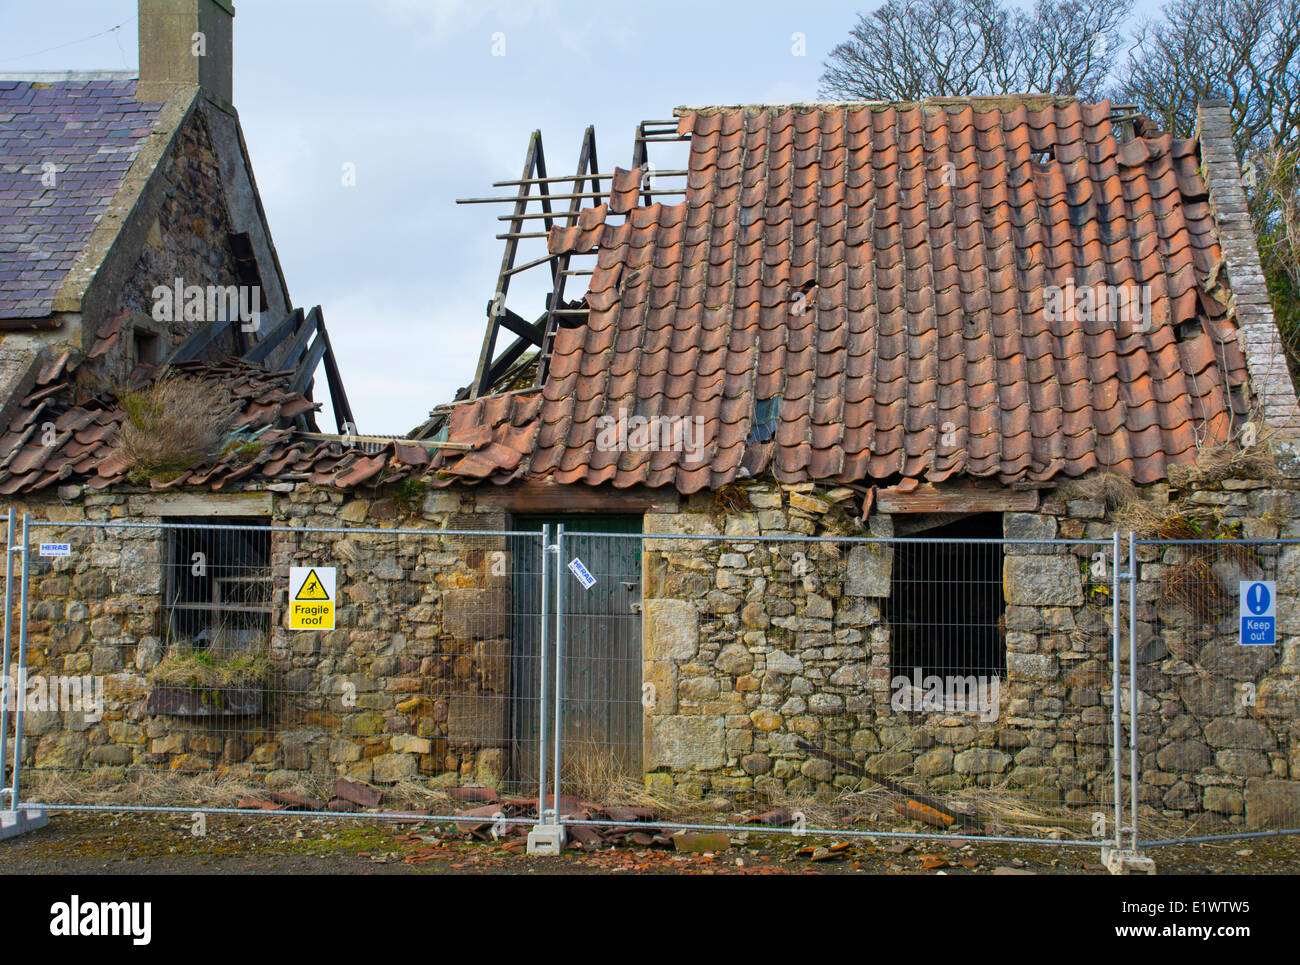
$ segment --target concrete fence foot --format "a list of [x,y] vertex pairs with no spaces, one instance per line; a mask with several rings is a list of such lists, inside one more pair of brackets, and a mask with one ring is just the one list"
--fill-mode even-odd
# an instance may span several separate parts
[[37,829],[47,824],[47,816],[44,809],[24,807],[17,809],[0,811],[0,840],[11,838]]
[[538,824],[529,833],[527,841],[527,854],[558,855],[563,852],[565,843],[565,834],[563,826],[558,824]]
[[1101,860],[1111,875],[1145,874],[1154,875],[1156,871],[1154,860],[1138,851],[1103,847],[1101,853]]

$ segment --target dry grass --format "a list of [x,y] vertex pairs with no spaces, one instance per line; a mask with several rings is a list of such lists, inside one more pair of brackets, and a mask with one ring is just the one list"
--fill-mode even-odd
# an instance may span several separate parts
[[1141,496],[1137,487],[1129,478],[1113,472],[1100,472],[1075,480],[1067,486],[1066,493],[1068,498],[1084,499],[1102,503],[1109,512],[1119,512],[1134,504],[1141,502]]
[[[105,768],[93,771],[36,770],[32,796],[41,803],[103,805],[233,807],[241,797],[266,795],[266,786],[238,775],[217,771],[195,774],[179,773],[165,769],[131,768],[124,776],[118,768]],[[304,783],[276,789],[312,794],[314,789]]]
[[129,462],[132,482],[173,476],[219,454],[233,425],[238,406],[236,402],[211,382],[170,374],[141,389],[118,385],[117,404],[125,416],[114,444],[114,453]]
[[1279,471],[1270,443],[1279,433],[1257,417],[1248,424],[1256,427],[1252,446],[1241,446],[1237,440],[1201,446],[1194,464],[1171,466],[1168,473],[1171,486],[1180,489],[1217,483],[1233,477],[1267,480],[1278,479]]
[[[248,775],[220,769],[198,773],[180,772],[160,767],[135,766],[128,769],[108,768],[86,771],[32,770],[33,791],[23,796],[48,804],[116,805],[138,807],[164,806],[224,808],[234,807],[243,798],[267,800],[270,791],[304,794],[325,802],[330,799],[337,774],[296,774],[292,782],[272,786]],[[384,792],[380,811],[429,810],[436,814],[453,814],[465,808],[445,794],[413,780],[377,786]]]
[[199,689],[209,689],[258,685],[265,683],[270,676],[270,660],[264,653],[248,651],[225,653],[192,649],[184,644],[173,648],[150,672],[148,678],[152,684]]
[[583,742],[572,751],[565,751],[562,776],[564,792],[574,794],[583,800],[602,805],[640,806],[653,808],[658,812],[669,813],[691,805],[686,799],[676,794],[657,791],[647,786],[644,777],[628,768],[608,746],[593,742]]

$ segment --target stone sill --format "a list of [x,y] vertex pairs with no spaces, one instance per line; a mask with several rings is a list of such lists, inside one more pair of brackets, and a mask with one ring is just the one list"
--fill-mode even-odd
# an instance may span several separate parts
[[264,688],[259,685],[252,686],[199,689],[161,684],[151,690],[147,704],[147,710],[150,714],[182,717],[243,717],[259,715],[263,709]]

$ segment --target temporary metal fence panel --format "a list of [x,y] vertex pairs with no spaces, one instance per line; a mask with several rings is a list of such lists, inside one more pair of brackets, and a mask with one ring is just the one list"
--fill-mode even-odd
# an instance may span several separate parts
[[[488,824],[533,822],[545,774],[538,767],[544,695],[524,683],[546,678],[540,594],[518,597],[530,574],[544,573],[543,533],[519,533],[211,524],[190,520],[157,524],[114,521],[90,523],[32,521],[21,586],[31,603],[22,611],[20,638],[28,647],[10,688],[21,725],[21,801],[56,806],[222,808],[269,798],[301,810],[349,813],[375,803],[382,810],[452,817],[467,811]],[[341,776],[382,791],[377,803],[353,785],[335,788]]]
[[15,553],[20,547],[17,543],[16,515],[13,508],[8,508],[5,535],[3,639],[0,656],[0,810],[11,809],[18,803],[14,788],[16,768],[10,766],[10,749],[16,753],[17,742],[10,743],[11,711],[17,692],[11,670],[23,664],[14,651],[14,631],[21,625],[21,614],[15,609],[18,602],[14,594]]
[[[1114,566],[1116,540],[838,538],[574,533],[559,527],[558,733],[556,775],[565,821],[573,827],[621,825],[653,813],[659,826],[763,830],[881,836],[967,833],[993,839],[1100,845],[1117,843],[1119,802],[1127,793],[1116,770],[1115,677],[1120,577]],[[626,728],[569,727],[576,718],[643,722],[639,762],[625,745]],[[643,626],[643,653],[630,653],[618,628],[628,621]],[[574,693],[572,663],[603,684]],[[628,699],[639,672],[639,707]]]
[[1138,728],[1139,840],[1143,846],[1183,843],[1202,839],[1295,833],[1300,829],[1300,655],[1295,642],[1300,623],[1296,589],[1300,578],[1300,540],[1135,540],[1139,574],[1133,588],[1132,652]]
[[1300,739],[1294,609],[1298,541],[1176,541],[1007,538],[833,537],[575,532],[549,523],[539,531],[468,532],[222,523],[13,520],[6,558],[5,698],[0,733],[3,784],[24,804],[85,808],[225,809],[267,798],[333,814],[363,813],[366,790],[334,785],[342,777],[381,791],[379,810],[481,826],[536,822],[539,798],[570,828],[624,827],[651,817],[657,826],[872,836],[952,835],[1055,844],[1139,846],[1300,830],[1296,761]]

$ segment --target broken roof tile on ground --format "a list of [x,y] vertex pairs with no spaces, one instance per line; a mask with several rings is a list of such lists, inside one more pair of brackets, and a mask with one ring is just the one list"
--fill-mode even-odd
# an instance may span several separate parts
[[[1059,103],[1043,108],[953,106],[681,109],[680,130],[691,138],[685,203],[636,207],[640,171],[617,172],[607,204],[584,210],[574,227],[551,229],[552,253],[596,251],[585,325],[557,329],[549,375],[539,393],[476,399],[453,408],[447,439],[472,443],[476,452],[435,455],[438,478],[505,481],[525,475],[569,483],[671,486],[687,493],[770,471],[782,482],[992,477],[1004,483],[1039,482],[1103,467],[1149,483],[1194,456],[1199,442],[1226,440],[1249,405],[1246,364],[1223,301],[1219,244],[1198,162],[1198,143],[1162,135],[1121,142],[1110,120],[1110,104]],[[635,450],[597,444],[602,425],[630,415],[698,422],[700,446]],[[1112,306],[1104,294],[1095,316],[1054,302],[1096,285],[1135,301]]]

